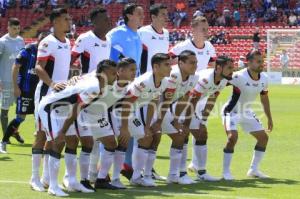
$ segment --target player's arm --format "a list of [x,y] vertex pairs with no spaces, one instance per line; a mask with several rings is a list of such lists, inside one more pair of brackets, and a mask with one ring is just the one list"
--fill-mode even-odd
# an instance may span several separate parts
[[185,116],[184,126],[189,127],[191,122],[192,116],[194,114],[196,107],[197,103],[200,99],[202,95],[202,94],[197,92],[193,89],[189,94],[188,105],[186,112],[186,118]]
[[157,110],[157,108],[159,104],[159,98],[155,98],[157,99],[154,99],[149,103],[147,107],[147,111],[145,125],[145,132],[146,136],[150,134],[151,134],[150,127],[151,129],[151,123],[155,110]]
[[273,122],[270,108],[270,104],[268,95],[267,91],[263,91],[260,95],[260,98],[263,108],[268,120],[268,131],[270,131],[271,132],[273,128]]
[[[182,130],[182,129],[181,125],[180,125],[178,120],[181,114],[185,109],[189,107],[189,95],[188,93],[186,94],[180,98],[179,99],[176,104],[175,109],[174,115],[174,119],[172,123],[172,124],[180,133]],[[184,116],[187,116],[187,112],[186,110],[186,115]]]
[[20,64],[16,63],[14,65],[13,63],[12,70],[12,75],[13,85],[14,93],[15,97],[19,97],[21,95],[21,91],[19,87],[17,82],[19,70],[21,66]]
[[214,107],[216,100],[219,94],[219,92],[217,92],[213,94],[209,96],[209,97],[206,103],[205,107],[202,112],[202,121],[205,123],[202,125],[205,125],[210,114],[210,113]]

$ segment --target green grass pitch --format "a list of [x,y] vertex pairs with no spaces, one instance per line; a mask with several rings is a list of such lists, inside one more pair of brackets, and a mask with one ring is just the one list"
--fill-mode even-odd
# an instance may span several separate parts
[[[255,143],[254,138],[240,131],[239,135],[239,139],[232,162],[232,173],[237,180],[230,182],[221,181],[213,183],[201,182],[197,184],[184,186],[178,185],[169,185],[159,182],[156,188],[129,187],[129,189],[122,191],[112,191],[100,190],[93,194],[71,193],[70,198],[95,198],[100,199],[113,198],[120,199],[143,198],[167,198],[165,199],[182,198],[186,199],[193,198],[235,198],[246,199],[269,198],[274,199],[293,198],[300,198],[300,86],[270,86],[269,93],[274,123],[274,129],[270,136],[269,143],[265,157],[261,165],[261,169],[272,177],[271,179],[263,180],[247,178],[246,173],[250,164]],[[0,199],[24,199],[47,198],[54,198],[46,193],[39,193],[31,190],[28,183],[31,173],[31,144],[33,139],[34,123],[33,119],[30,115],[21,127],[20,131],[24,137],[26,144],[22,145],[16,144],[15,140],[11,138],[13,144],[8,146],[8,150],[9,154],[0,154]],[[226,138],[223,127],[219,116],[210,117],[208,128],[209,132],[208,147],[208,169],[209,173],[215,176],[220,176],[222,171],[222,151]],[[159,149],[158,156],[155,167],[160,174],[167,175],[169,164],[169,152],[170,140],[164,135]],[[227,88],[220,96],[217,103],[216,110],[220,109],[222,104],[225,102],[230,92],[231,88]],[[64,172],[63,158],[60,171],[60,183]],[[12,119],[14,106],[9,113]],[[264,127],[267,121],[263,117]],[[191,153],[189,149],[189,161],[191,157]],[[121,179],[127,184],[127,180]]]

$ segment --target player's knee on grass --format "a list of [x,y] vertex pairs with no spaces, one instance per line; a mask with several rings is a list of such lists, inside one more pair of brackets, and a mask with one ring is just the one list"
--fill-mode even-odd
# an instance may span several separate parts
[[111,150],[115,150],[118,146],[114,136],[105,136],[107,137],[103,137],[99,139],[106,149]]
[[83,137],[80,137],[80,140],[82,147],[91,148],[93,148],[94,141],[92,136],[87,136]]
[[66,147],[70,148],[71,149],[76,149],[78,145],[79,141],[77,136],[75,135],[71,135],[73,136],[66,136],[65,139],[66,143]]

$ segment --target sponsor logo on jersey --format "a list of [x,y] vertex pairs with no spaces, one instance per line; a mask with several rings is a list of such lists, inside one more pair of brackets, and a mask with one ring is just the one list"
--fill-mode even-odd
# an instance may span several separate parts
[[60,46],[58,46],[58,49],[62,49],[62,47]]
[[247,81],[246,86],[250,86],[250,85]]
[[99,44],[95,43],[94,46],[95,47],[99,47]]
[[153,35],[151,39],[153,40],[157,40],[156,39]]

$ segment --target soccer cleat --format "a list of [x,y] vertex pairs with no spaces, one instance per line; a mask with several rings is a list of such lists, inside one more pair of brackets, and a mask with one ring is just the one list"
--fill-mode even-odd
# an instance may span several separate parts
[[230,172],[227,172],[223,173],[223,179],[229,181],[234,180],[234,178],[231,174]]
[[250,177],[254,177],[264,179],[270,178],[271,177],[267,175],[258,170],[249,169],[247,173],[247,176]]
[[92,193],[96,191],[89,189],[88,189],[83,186],[83,185],[76,181],[72,182],[68,182],[68,181],[65,177],[63,180],[63,185],[65,189],[69,192],[77,192],[88,193]]
[[95,183],[94,188],[97,189],[107,189],[114,190],[119,189],[115,186],[114,186],[107,181],[106,179],[102,179],[98,178]]
[[201,175],[199,174],[197,174],[197,180],[200,181],[207,181],[212,182],[219,181],[222,179],[220,178],[214,177],[209,175],[208,173],[205,173]]
[[24,139],[20,136],[19,132],[14,132],[16,133],[13,133],[12,137],[14,137],[20,144],[24,144]]
[[155,180],[151,177],[153,176],[148,175],[150,176],[146,176],[146,174],[143,178],[144,182],[150,186],[151,187],[156,187]]
[[122,169],[120,173],[130,181],[131,178],[133,174],[133,170],[123,169]]
[[31,179],[29,183],[30,183],[31,188],[35,191],[41,192],[45,192],[46,191],[43,185],[40,181],[39,179]]
[[197,173],[197,170],[194,166],[192,162],[188,165],[188,170],[191,172]]
[[178,183],[179,179],[179,177],[175,174],[170,174],[172,175],[169,174],[166,181],[168,184],[174,183]]
[[97,175],[97,173],[89,172],[88,174],[88,178],[90,182],[91,183],[95,183],[95,182],[97,178],[98,173]]
[[89,180],[85,179],[86,180],[81,180],[80,182],[85,188],[95,191],[97,191],[93,188],[95,187],[92,187]]
[[132,179],[130,180],[130,184],[135,186],[138,185],[146,187],[153,187],[153,184],[151,182],[147,181],[145,181],[143,177],[138,177],[140,178]]
[[163,176],[160,176],[153,168],[152,171],[152,179],[156,180],[165,181],[166,181],[167,178]]
[[41,182],[42,184],[45,189],[48,189],[49,187],[49,180],[47,180],[43,178],[42,177]]
[[194,184],[197,182],[192,179],[186,174],[184,176],[180,177],[179,176],[178,183],[178,184],[185,185],[190,184]]
[[112,185],[118,188],[119,189],[126,189],[126,186],[119,180],[121,179],[115,179],[111,181],[111,185]]
[[61,190],[63,189],[61,189],[57,186],[53,188],[51,187],[49,187],[48,192],[48,194],[60,197],[67,197],[70,195],[68,194],[63,191]]
[[7,154],[6,145],[8,144],[5,142],[0,142],[0,153]]

